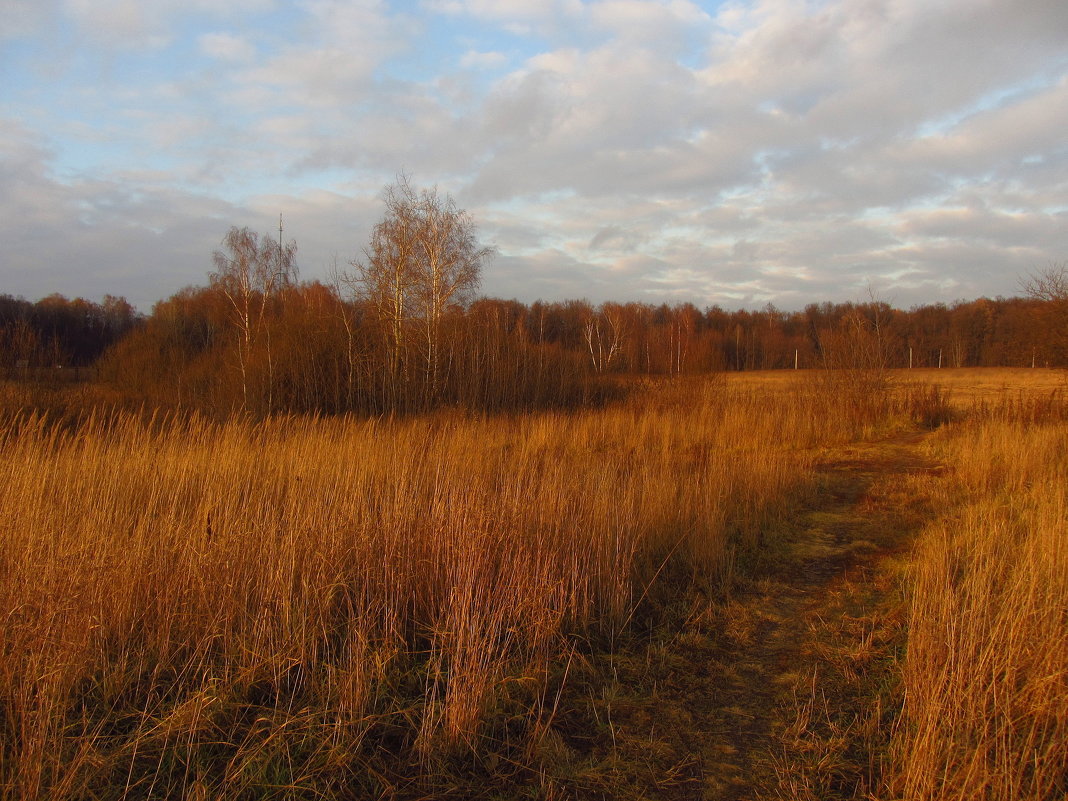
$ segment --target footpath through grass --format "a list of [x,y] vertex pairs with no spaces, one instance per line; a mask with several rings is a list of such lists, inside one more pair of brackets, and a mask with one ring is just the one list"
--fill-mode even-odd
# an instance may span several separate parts
[[900,709],[899,664],[905,644],[905,610],[899,582],[906,547],[935,512],[929,505],[931,482],[939,482],[942,470],[921,453],[922,434],[914,434],[872,443],[856,444],[826,453],[818,466],[816,486],[798,515],[766,537],[760,561],[741,573],[751,575],[726,598],[694,598],[684,626],[672,632],[662,631],[575,664],[548,747],[537,796],[567,798],[803,799],[868,798],[882,785],[894,715]]

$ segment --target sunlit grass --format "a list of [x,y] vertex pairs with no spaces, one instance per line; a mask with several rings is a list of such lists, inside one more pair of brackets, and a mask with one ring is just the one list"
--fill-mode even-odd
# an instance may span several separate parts
[[419,773],[452,754],[522,748],[552,713],[546,678],[574,646],[573,637],[610,637],[630,621],[657,581],[680,578],[713,591],[731,578],[732,554],[752,546],[766,521],[784,511],[809,470],[808,446],[849,436],[847,431],[799,397],[732,393],[716,382],[694,382],[681,389],[662,386],[623,405],[598,411],[477,419],[446,413],[406,420],[287,418],[217,424],[194,417],[99,416],[70,427],[23,414],[0,425],[0,455],[6,479],[0,489],[0,637],[0,704],[5,732],[0,784],[8,798],[76,798],[119,787],[131,797],[157,797],[195,786],[232,797],[271,787],[313,788],[325,794],[352,783],[382,792],[384,756],[420,763]]
[[909,799],[1051,799],[1064,797],[1068,772],[1068,562],[1068,427],[1060,423],[1030,426],[1010,421],[980,420],[943,432],[933,446],[955,471],[937,502],[953,514],[931,526],[920,539],[910,582],[911,606],[908,653],[904,671],[905,708],[898,740],[899,792]]
[[[450,786],[458,771],[475,771],[485,782],[521,781],[560,737],[552,728],[563,684],[591,642],[604,649],[666,599],[694,589],[714,599],[812,485],[812,465],[822,452],[862,436],[882,436],[943,417],[943,395],[908,391],[895,376],[886,397],[855,398],[824,375],[772,375],[639,383],[625,402],[602,409],[479,418],[452,412],[398,419],[289,417],[219,423],[193,416],[112,413],[81,417],[71,402],[60,422],[23,411],[0,421],[0,629],[0,797],[12,799],[427,796]],[[1067,668],[1062,598],[1068,597],[1064,540],[1066,440],[1063,424],[1010,423],[1020,392],[1046,393],[1014,370],[999,403],[955,405],[956,423],[938,436],[939,455],[958,471],[937,505],[953,514],[922,536],[914,579],[907,706],[898,738],[900,776],[911,797],[970,797],[980,781],[1001,782],[998,798],[1055,783],[1066,771],[1053,744],[1068,737],[1063,693]]]

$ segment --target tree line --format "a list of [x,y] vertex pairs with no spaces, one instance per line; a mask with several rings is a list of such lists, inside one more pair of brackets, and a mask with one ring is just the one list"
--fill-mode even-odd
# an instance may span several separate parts
[[34,302],[4,294],[0,298],[0,366],[11,376],[18,374],[38,374],[41,370],[69,367],[86,367],[95,363],[107,350],[132,331],[144,324],[144,318],[122,297],[106,295],[101,304],[80,298],[70,300],[61,294],[53,294]]
[[699,309],[694,304],[592,303],[581,300],[534,304],[476,296],[483,268],[493,251],[480,245],[473,220],[446,194],[414,188],[404,177],[384,192],[386,210],[362,255],[327,281],[301,281],[295,265],[296,243],[234,227],[225,235],[206,285],[187,288],[155,305],[150,316],[138,316],[124,299],[107,296],[102,304],[54,295],[36,303],[0,296],[0,341],[9,374],[30,368],[95,365],[99,378],[132,402],[202,409],[214,413],[337,412],[380,413],[416,411],[445,406],[484,410],[545,408],[591,402],[611,392],[614,376],[699,374],[720,371],[854,367],[1065,366],[1068,362],[1065,267],[1053,266],[1027,283],[1027,296],[919,306],[905,311],[879,301],[811,304],[801,311]]

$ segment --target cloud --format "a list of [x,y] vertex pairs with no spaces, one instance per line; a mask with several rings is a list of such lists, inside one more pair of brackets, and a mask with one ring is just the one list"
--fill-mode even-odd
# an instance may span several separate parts
[[199,38],[199,44],[202,51],[210,57],[224,61],[233,62],[247,62],[252,60],[256,54],[256,47],[245,38],[224,32],[202,34]]
[[5,258],[0,273],[5,292],[36,298],[53,292],[99,298],[106,293],[126,294],[143,309],[160,297],[204,276],[201,266],[218,234],[209,230],[232,211],[228,206],[213,199],[159,190],[133,191],[120,183],[95,180],[61,182],[51,172],[53,153],[17,122],[3,119],[0,126],[0,235],[6,238]]
[[424,0],[423,8],[434,13],[458,16],[466,16],[499,25],[512,34],[522,36],[534,34],[551,35],[583,15],[584,11],[582,0]]
[[54,19],[56,14],[56,0],[39,0],[35,2],[26,2],[26,0],[0,0],[0,19],[4,20],[0,28],[0,41],[7,40],[14,40],[36,34],[47,25],[49,21]]
[[606,251],[627,252],[632,251],[642,243],[642,237],[632,229],[625,229],[618,225],[609,225],[600,229],[589,241],[588,250],[593,251]]
[[[428,0],[418,6],[324,0],[275,7],[266,0],[137,2],[66,0],[53,9],[79,33],[75,63],[89,68],[12,95],[4,110],[0,212],[25,224],[0,223],[20,270],[77,263],[80,269],[54,268],[81,287],[120,279],[164,294],[175,276],[200,281],[211,251],[230,224],[269,227],[282,209],[310,278],[355,255],[378,213],[377,191],[401,169],[452,194],[472,212],[501,254],[487,270],[486,291],[527,299],[573,297],[793,305],[860,295],[868,282],[883,279],[904,299],[1014,292],[1016,274],[1065,255],[1068,161],[1062,126],[1068,115],[1068,3],[980,0],[856,0],[728,2],[712,8],[685,0],[503,0]],[[64,55],[42,31],[47,18],[16,3],[8,40],[37,43],[36,62]],[[119,58],[108,81],[92,68]]]
[[250,113],[277,113],[278,108],[300,108],[305,114],[318,116],[337,126],[349,121],[375,101],[377,75],[384,62],[402,52],[419,26],[417,22],[402,15],[390,14],[384,5],[376,2],[345,2],[341,0],[309,0],[303,6],[305,13],[298,26],[299,36],[277,42],[275,47],[265,50],[265,58],[231,75],[232,97]]
[[321,190],[252,196],[242,203],[229,203],[207,194],[176,188],[160,173],[128,173],[105,179],[61,180],[55,173],[56,152],[19,121],[0,119],[0,236],[8,240],[0,273],[1,291],[34,299],[54,292],[100,300],[107,293],[123,295],[142,311],[188,285],[203,285],[211,268],[211,256],[230,226],[246,226],[264,233],[277,233],[278,215],[282,212],[286,237],[298,241],[297,262],[305,279],[326,281],[335,265],[342,270],[360,256],[372,226],[383,211],[377,184],[348,193]]
[[507,57],[502,53],[494,51],[482,52],[469,50],[462,55],[459,62],[461,67],[465,69],[494,69],[504,65],[507,61]]
[[273,4],[272,0],[229,0],[225,4],[210,0],[153,0],[147,3],[140,0],[60,0],[62,11],[77,27],[82,36],[112,47],[127,49],[157,49],[168,45],[175,36],[174,23],[181,17],[205,16],[217,18],[239,18],[244,15],[268,10]]
[[712,19],[701,7],[687,0],[664,0],[660,2],[650,2],[646,0],[601,0],[590,4],[588,14],[593,25],[606,31],[619,39],[631,42],[643,42],[660,50],[678,46],[711,26]]

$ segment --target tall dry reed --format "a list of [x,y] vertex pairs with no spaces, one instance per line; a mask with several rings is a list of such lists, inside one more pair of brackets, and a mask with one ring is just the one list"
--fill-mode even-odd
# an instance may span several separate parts
[[627,405],[584,412],[476,419],[446,413],[408,420],[291,418],[215,423],[195,417],[90,416],[77,426],[57,426],[30,414],[0,423],[0,642],[0,795],[5,798],[244,796],[391,792],[389,760],[407,761],[409,773],[428,773],[437,758],[520,745],[552,716],[546,681],[579,637],[609,637],[630,621],[657,582],[671,580],[713,585],[726,579],[734,552],[757,544],[763,522],[784,509],[807,473],[807,446],[848,435],[800,393],[731,393],[715,381],[649,389]]
[[1068,791],[1068,431],[1058,423],[1030,425],[984,414],[941,435],[934,446],[954,470],[940,503],[955,512],[927,529],[918,546],[911,581],[911,614],[904,680],[906,703],[896,743],[898,763],[896,797],[915,799],[982,799],[1012,801],[1023,799],[1063,799]]

